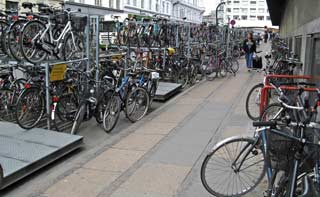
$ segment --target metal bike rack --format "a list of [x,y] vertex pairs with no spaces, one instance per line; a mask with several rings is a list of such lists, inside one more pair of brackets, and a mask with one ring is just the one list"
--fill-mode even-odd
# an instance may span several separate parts
[[[43,128],[36,128],[28,130],[21,129],[17,124],[6,122],[0,122],[0,189],[2,189],[60,158],[76,149],[80,148],[83,144],[83,137],[59,132],[51,131],[50,128],[50,95],[49,91],[50,83],[50,67],[57,64],[69,64],[81,61],[87,61],[87,69],[90,69],[90,43],[89,32],[90,16],[87,14],[88,22],[85,30],[86,44],[85,51],[82,53],[86,56],[80,59],[69,61],[46,61],[36,65],[25,62],[21,62],[13,61],[7,58],[3,58],[1,61],[2,64],[11,65],[23,65],[41,67],[45,69],[46,110],[46,126]],[[99,25],[97,25],[96,38],[96,65],[98,68],[99,62]],[[92,16],[99,23],[98,16]],[[99,77],[99,69],[97,69],[96,77]]]

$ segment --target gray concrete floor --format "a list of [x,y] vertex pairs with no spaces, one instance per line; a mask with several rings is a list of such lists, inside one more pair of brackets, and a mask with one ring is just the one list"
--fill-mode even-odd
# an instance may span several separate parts
[[[23,197],[27,196],[56,197],[89,197],[93,196],[132,197],[167,197],[171,196],[192,197],[206,197],[211,195],[202,187],[200,179],[200,166],[205,156],[216,143],[225,138],[235,135],[247,135],[252,136],[253,132],[251,122],[245,112],[245,101],[247,94],[251,87],[262,81],[263,74],[256,72],[248,72],[244,65],[245,60],[241,59],[241,68],[236,77],[230,76],[226,78],[203,82],[199,84],[168,102],[140,121],[134,124],[130,124],[124,119],[120,126],[109,135],[104,133],[101,129],[94,127],[95,123],[91,122],[84,126],[81,135],[90,136],[85,139],[86,146],[82,150],[64,158],[5,190],[0,192],[1,196]],[[261,196],[265,181],[249,196]],[[268,46],[262,45],[261,50],[267,50]]]

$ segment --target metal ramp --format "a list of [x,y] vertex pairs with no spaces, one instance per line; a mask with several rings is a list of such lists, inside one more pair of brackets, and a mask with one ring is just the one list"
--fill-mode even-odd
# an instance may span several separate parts
[[79,136],[56,132],[37,128],[29,130],[23,130],[16,124],[4,122],[0,122],[0,162],[2,169],[0,167],[0,190],[19,180],[61,157],[82,146],[83,142],[83,137]]
[[182,87],[181,88],[181,84],[166,82],[159,82],[159,85],[156,93],[155,100],[161,101],[165,101],[169,99],[171,97],[181,91]]

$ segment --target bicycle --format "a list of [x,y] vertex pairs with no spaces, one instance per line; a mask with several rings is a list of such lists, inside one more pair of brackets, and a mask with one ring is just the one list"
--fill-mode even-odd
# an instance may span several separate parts
[[[83,46],[84,46],[83,39],[80,34],[76,33],[85,30],[83,29],[77,29],[74,24],[75,24],[72,20],[71,14],[82,11],[80,9],[76,11],[72,11],[69,9],[63,10],[67,15],[67,22],[65,26],[62,31],[56,39],[55,37],[54,26],[51,20],[55,15],[53,14],[55,13],[53,9],[49,7],[42,7],[41,10],[51,14],[48,16],[41,16],[47,19],[47,23],[38,20],[34,20],[30,21],[24,25],[20,38],[20,45],[22,54],[24,58],[31,63],[35,64],[45,60],[48,54],[56,57],[58,60],[62,56],[66,60],[70,60],[77,57],[77,53],[82,52]],[[80,24],[81,25],[77,24],[78,27],[84,28],[86,25],[87,17],[83,17],[79,19]]]
[[[314,195],[318,192],[312,189],[312,185],[308,185],[302,178],[310,176],[310,171],[314,172],[313,176],[318,177],[320,172],[318,167],[319,155],[314,153],[318,152],[319,144],[314,142],[319,139],[313,132],[317,123],[313,123],[310,118],[315,114],[306,114],[304,106],[302,104],[301,91],[298,96],[297,106],[286,104],[287,100],[280,88],[281,95],[278,100],[287,108],[294,112],[297,122],[280,122],[276,121],[260,122],[254,122],[252,126],[259,127],[256,131],[253,138],[247,137],[234,137],[228,138],[216,144],[210,153],[208,153],[201,166],[201,181],[206,190],[213,195],[220,196],[240,196],[248,193],[254,189],[262,180],[266,173],[268,184],[265,196],[293,196],[310,193]],[[277,141],[273,142],[271,136],[278,136],[290,142],[284,146],[278,146]],[[285,125],[295,128],[288,131],[279,130],[278,126]],[[225,168],[219,175],[213,176],[209,173],[215,169],[220,170]],[[283,158],[283,152],[287,157],[281,168],[278,164]],[[319,188],[319,179],[315,180],[313,184],[314,188]],[[280,169],[286,172],[280,176],[280,179],[276,179]],[[306,152],[304,151],[307,146],[313,151]],[[309,134],[303,128],[310,128]],[[280,157],[280,160],[274,160],[275,157]],[[209,178],[216,179],[212,182]],[[318,100],[320,94],[318,90]],[[231,175],[224,178],[227,174]],[[311,161],[306,159],[307,158],[311,159]],[[221,188],[215,188],[221,186]]]

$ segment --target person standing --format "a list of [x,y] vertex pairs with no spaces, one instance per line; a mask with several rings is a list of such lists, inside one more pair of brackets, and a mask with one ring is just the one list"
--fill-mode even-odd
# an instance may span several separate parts
[[253,68],[253,55],[256,51],[256,44],[253,38],[253,33],[249,32],[247,36],[247,39],[244,40],[243,45],[243,49],[245,53],[246,63],[248,70],[250,73],[252,66]]
[[268,31],[265,31],[264,36],[264,43],[267,43],[268,39],[269,35],[268,37]]

